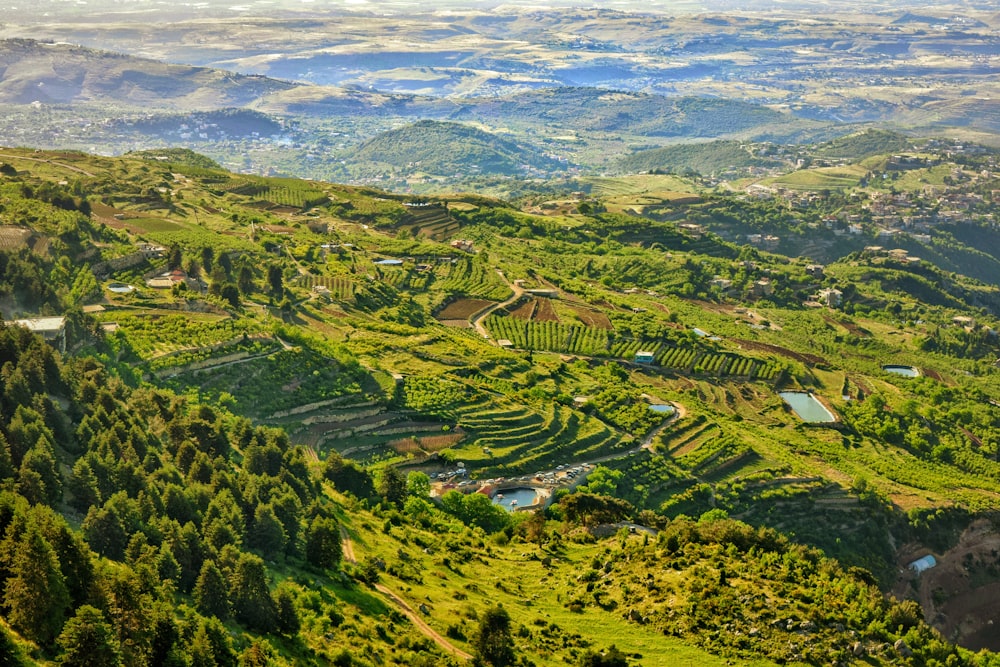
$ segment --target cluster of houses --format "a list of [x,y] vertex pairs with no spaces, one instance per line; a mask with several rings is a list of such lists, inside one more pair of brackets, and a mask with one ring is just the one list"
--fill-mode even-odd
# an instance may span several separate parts
[[[839,216],[827,216],[821,224],[838,236],[872,233],[884,242],[906,233],[920,242],[930,242],[930,230],[941,224],[967,224],[993,220],[987,213],[975,211],[985,204],[1000,201],[1000,190],[991,190],[987,196],[966,187],[988,182],[995,178],[1000,165],[991,163],[986,168],[972,175],[956,166],[946,180],[947,186],[927,184],[920,192],[896,192],[880,190],[852,193],[858,205],[857,212]],[[807,192],[755,183],[743,189],[747,196],[760,199],[781,198],[791,207],[805,208],[823,200],[823,193]],[[940,162],[940,158],[931,158],[902,154],[893,156],[888,160],[886,176],[890,173],[923,167]],[[771,251],[781,242],[779,237],[762,234],[752,234],[747,237],[748,243]],[[968,153],[964,146],[942,146],[942,151],[949,156]]]

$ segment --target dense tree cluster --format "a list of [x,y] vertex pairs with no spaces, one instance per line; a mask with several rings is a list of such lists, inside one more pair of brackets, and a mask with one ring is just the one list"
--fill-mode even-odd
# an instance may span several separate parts
[[[301,450],[291,447],[285,434],[155,389],[131,389],[91,358],[64,360],[46,344],[20,327],[0,327],[0,360],[4,381],[0,402],[0,476],[9,490],[0,493],[0,605],[12,628],[67,664],[173,664],[186,654],[198,664],[236,664],[237,647],[218,621],[232,619],[253,633],[295,635],[299,630],[298,588],[283,585],[274,590],[264,558],[330,570],[340,565],[340,531]],[[57,510],[73,509],[82,519],[82,532],[75,532]],[[198,612],[183,619],[177,613],[177,594]]]

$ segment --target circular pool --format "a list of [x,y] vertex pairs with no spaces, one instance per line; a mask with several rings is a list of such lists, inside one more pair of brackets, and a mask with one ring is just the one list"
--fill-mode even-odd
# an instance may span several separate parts
[[520,508],[533,506],[541,496],[534,488],[526,487],[519,487],[500,490],[494,494],[492,499],[494,504],[499,505],[512,512]]

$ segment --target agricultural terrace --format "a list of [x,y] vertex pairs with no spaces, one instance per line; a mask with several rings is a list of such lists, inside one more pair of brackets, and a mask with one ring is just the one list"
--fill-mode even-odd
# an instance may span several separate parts
[[324,288],[333,299],[344,300],[350,299],[355,294],[356,284],[352,279],[346,276],[319,276],[312,274],[303,274],[296,279],[298,284],[311,291],[318,287]]
[[460,298],[449,302],[434,315],[439,321],[446,322],[463,322],[467,325],[470,318],[495,302],[483,299],[472,299]]
[[269,418],[274,414],[308,404],[362,393],[362,385],[366,382],[364,373],[356,367],[345,366],[336,360],[305,347],[298,346],[288,349],[262,349],[260,354],[234,362],[212,366],[210,374],[198,368],[180,372],[165,380],[165,384],[180,393],[194,391],[205,399],[230,403],[230,409],[247,416]]
[[266,179],[243,176],[231,179],[218,189],[219,192],[232,194],[271,204],[278,207],[285,207],[301,210],[307,209],[327,203],[329,199],[327,194],[309,182],[298,179],[280,179],[270,178]]
[[[446,420],[467,434],[465,440],[451,449],[452,457],[466,462],[473,468],[487,468],[500,474],[521,474],[569,460],[585,460],[611,455],[634,447],[634,439],[615,426],[586,413],[555,403],[534,405],[515,402],[488,391],[498,387],[495,383],[484,377],[457,379],[410,377],[403,384],[403,404],[408,408]],[[637,427],[644,430],[652,420],[648,420]]]
[[148,361],[184,350],[198,350],[262,332],[261,325],[252,319],[237,318],[211,313],[188,313],[180,314],[168,311],[142,311],[123,314],[119,311],[110,311],[101,315],[106,319],[114,318],[118,326],[116,334],[119,340],[127,340],[128,347],[141,360]]
[[495,339],[508,339],[516,349],[538,350],[597,357],[608,357],[631,361],[640,350],[653,352],[655,366],[685,373],[740,377],[753,380],[774,381],[778,374],[778,366],[771,362],[727,352],[716,352],[654,339],[620,337],[604,329],[534,319],[527,321],[513,316],[491,315],[485,319],[485,325]]
[[830,190],[847,189],[857,187],[868,170],[859,164],[840,167],[828,167],[800,170],[772,179],[767,179],[765,183],[794,190]]

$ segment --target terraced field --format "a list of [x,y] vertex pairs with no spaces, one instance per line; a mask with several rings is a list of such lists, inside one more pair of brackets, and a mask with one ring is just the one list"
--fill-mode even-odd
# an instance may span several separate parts
[[436,313],[435,317],[440,320],[467,320],[473,315],[482,310],[493,302],[485,299],[456,299],[448,304]]
[[460,229],[460,225],[450,214],[447,209],[439,205],[430,205],[428,206],[407,206],[407,214],[400,226],[409,229],[414,236],[419,236],[438,241],[445,240],[455,235]]
[[481,377],[468,378],[464,381],[408,377],[404,385],[404,400],[407,405],[449,421],[467,435],[463,443],[455,448],[455,454],[476,467],[483,466],[510,473],[527,472],[559,461],[580,460],[603,456],[635,446],[633,438],[620,432],[594,417],[565,406],[550,402],[540,407],[517,404],[494,393],[496,387]]
[[702,350],[692,346],[679,347],[671,343],[659,340],[618,337],[613,333],[603,329],[548,321],[527,320],[511,315],[491,315],[483,322],[494,338],[510,340],[514,348],[613,358],[633,361],[639,351],[652,352],[655,366],[684,373],[767,381],[775,380],[779,371],[777,366],[771,362],[728,352],[717,352]]
[[795,171],[790,174],[774,179],[773,184],[786,188],[804,190],[841,189],[857,186],[866,171],[864,167],[856,165],[845,167],[828,167]]
[[311,274],[303,274],[296,279],[300,285],[310,290],[318,286],[321,286],[329,290],[330,296],[336,299],[346,299],[352,297],[355,291],[355,282],[346,276],[319,276]]
[[465,296],[471,298],[480,298],[498,301],[503,301],[511,295],[511,289],[495,272],[483,263],[472,258],[457,258],[454,263],[447,265],[447,269],[437,276],[435,287],[445,292]]

